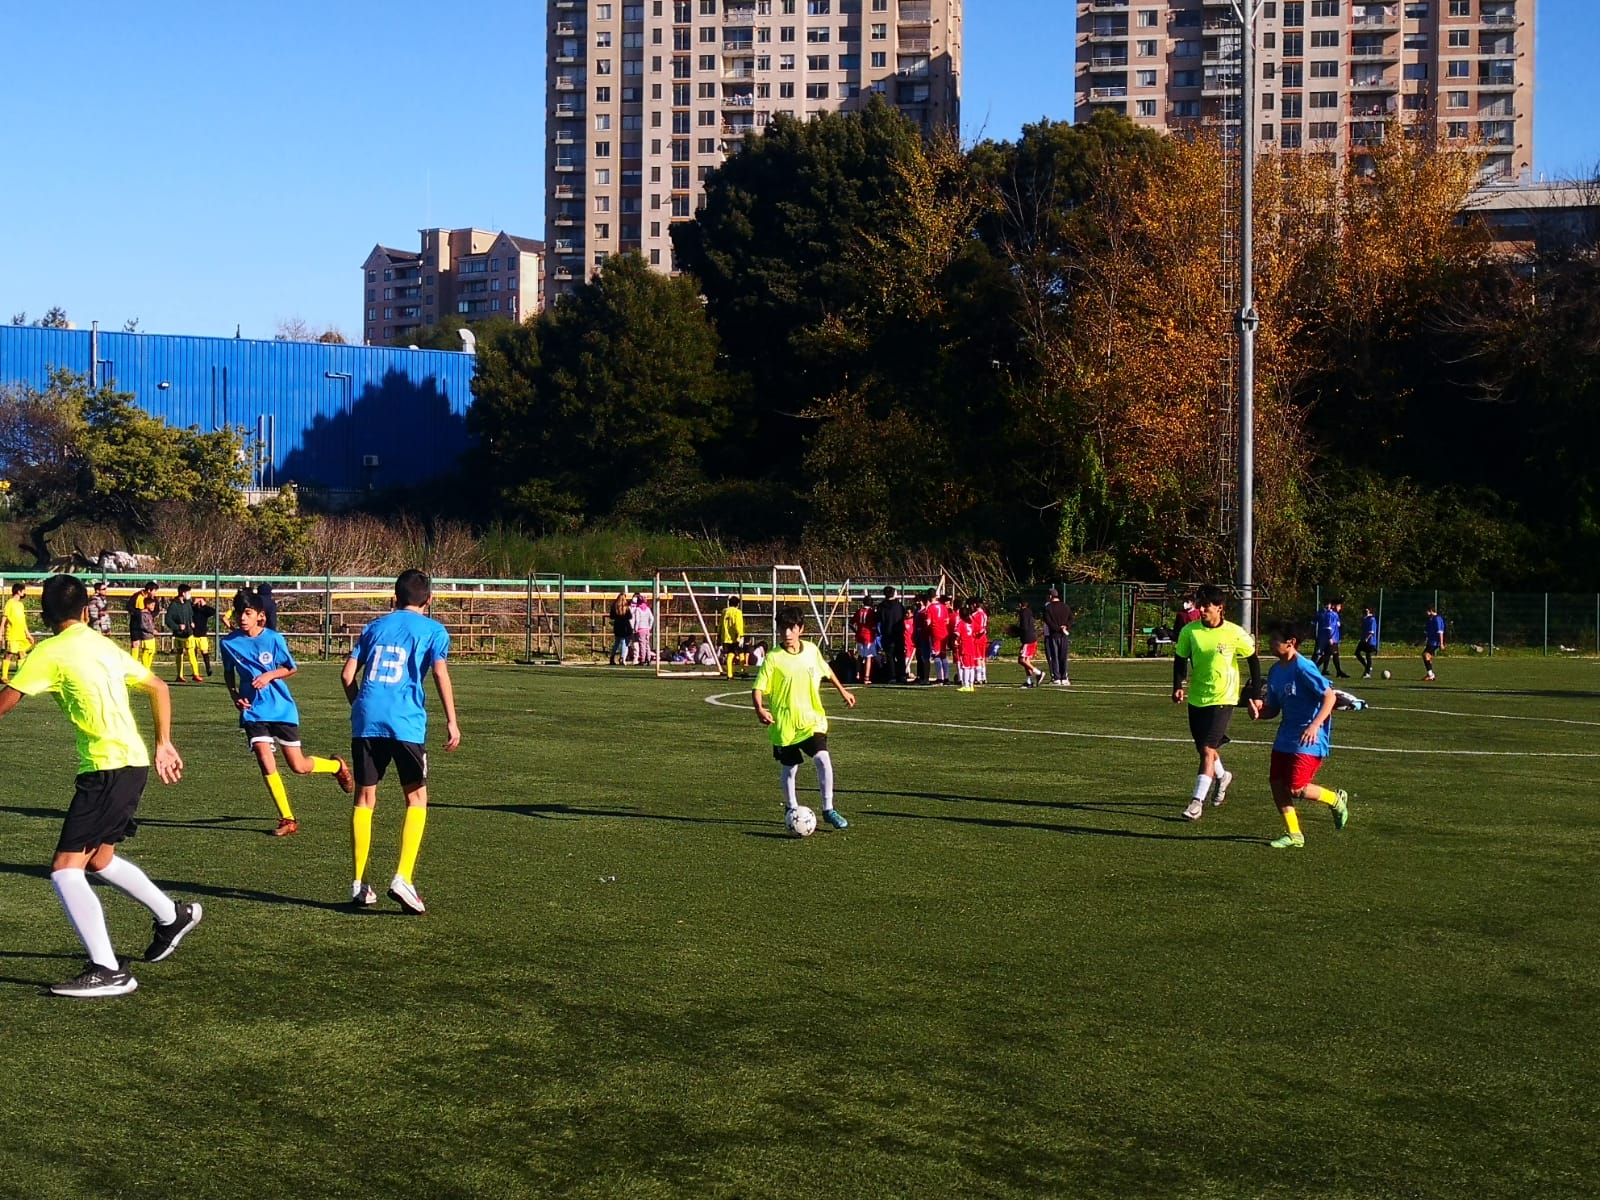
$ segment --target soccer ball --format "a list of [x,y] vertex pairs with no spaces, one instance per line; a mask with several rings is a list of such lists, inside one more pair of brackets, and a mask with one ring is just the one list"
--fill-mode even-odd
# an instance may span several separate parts
[[1384,669],[1381,674],[1383,679],[1387,680],[1391,678],[1391,671],[1387,669]]
[[805,806],[799,806],[793,809],[788,810],[785,821],[786,827],[791,834],[797,837],[807,837],[814,833],[817,827],[817,817],[813,810]]

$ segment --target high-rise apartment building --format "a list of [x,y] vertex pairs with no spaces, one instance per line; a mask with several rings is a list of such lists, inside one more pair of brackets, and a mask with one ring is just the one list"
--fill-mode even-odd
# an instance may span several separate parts
[[393,344],[437,323],[442,316],[459,315],[469,323],[498,318],[526,321],[542,309],[544,246],[540,241],[473,228],[449,230],[421,229],[418,252],[376,245],[363,264],[363,342],[373,345]]
[[548,293],[552,299],[587,277],[609,254],[637,252],[663,272],[672,268],[671,224],[691,218],[698,206],[704,179],[749,136],[756,136],[777,112],[803,119],[816,113],[860,108],[879,93],[925,127],[958,124],[963,0],[548,0],[546,199]]
[[[1264,0],[1257,24],[1259,144],[1268,148],[1329,150],[1358,156],[1392,134],[1397,120],[1432,124],[1443,144],[1473,144],[1486,155],[1485,176],[1514,180],[1531,176],[1535,0]],[[1162,129],[1238,120],[1241,31],[1228,0],[1078,0],[1075,119],[1084,120],[1097,108],[1112,107],[1140,125]]]

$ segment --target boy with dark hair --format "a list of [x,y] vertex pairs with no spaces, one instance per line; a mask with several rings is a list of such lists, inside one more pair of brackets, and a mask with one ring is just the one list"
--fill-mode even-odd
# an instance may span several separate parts
[[23,601],[26,591],[26,585],[22,583],[12,584],[10,598],[5,603],[0,615],[0,624],[3,628],[3,658],[0,662],[0,684],[10,680],[13,669],[23,661],[34,641],[28,629],[26,613]]
[[266,627],[262,599],[256,593],[246,593],[240,611],[240,627],[220,640],[226,687],[240,715],[240,724],[280,817],[272,836],[282,837],[298,833],[298,825],[277,767],[274,747],[281,747],[286,763],[295,774],[332,774],[341,790],[348,794],[354,790],[353,774],[343,758],[307,757],[302,750],[298,708],[286,683],[298,670],[284,637]]
[[731,679],[744,658],[745,652],[743,641],[745,634],[741,598],[735,594],[728,597],[720,619],[720,630],[723,656],[727,677]]
[[39,645],[0,694],[0,717],[12,710],[23,697],[49,692],[75,727],[79,764],[76,786],[52,860],[51,881],[68,918],[90,958],[78,977],[49,989],[53,994],[78,998],[116,997],[136,990],[138,982],[114,951],[102,908],[89,883],[89,874],[147,907],[154,920],[153,938],[144,958],[152,963],[167,958],[202,917],[201,904],[176,903],[131,862],[115,856],[116,845],[135,833],[134,817],[148,777],[151,758],[128,706],[128,682],[147,692],[155,724],[157,776],[168,785],[181,778],[183,763],[171,740],[171,714],[168,687],[141,663],[87,625],[88,593],[82,582],[71,575],[56,575],[44,582],[42,600],[43,620],[55,633]]
[[394,611],[366,625],[344,666],[341,681],[351,706],[352,751],[358,788],[352,812],[353,879],[350,902],[359,908],[376,904],[376,892],[364,881],[378,786],[391,762],[395,765],[406,801],[399,862],[387,893],[406,911],[417,916],[426,911],[412,879],[425,827],[427,798],[426,711],[422,680],[431,673],[447,722],[446,752],[457,750],[461,740],[447,660],[450,638],[447,629],[424,613],[432,592],[428,574],[412,568],[397,577]]
[[1324,804],[1332,808],[1335,830],[1344,830],[1348,820],[1348,793],[1312,782],[1331,750],[1331,717],[1340,696],[1325,675],[1297,651],[1310,630],[1287,621],[1277,621],[1268,626],[1268,640],[1276,661],[1267,675],[1265,704],[1253,713],[1254,718],[1266,720],[1282,715],[1281,725],[1273,744],[1269,777],[1273,798],[1285,820],[1286,833],[1269,844],[1275,849],[1303,848],[1305,843],[1294,804],[1296,798]]
[[1017,616],[1017,628],[1020,644],[1017,662],[1025,671],[1024,688],[1034,688],[1044,676],[1044,672],[1038,669],[1034,664],[1038,639],[1036,620],[1029,601],[1023,599],[1019,605]]
[[204,666],[206,676],[210,677],[213,673],[210,638],[212,624],[217,615],[217,610],[202,595],[193,600],[194,627],[193,646]]
[[194,632],[194,615],[190,584],[185,583],[178,586],[176,598],[168,605],[165,616],[165,624],[172,635],[178,683],[185,682],[184,661],[187,654],[195,683],[200,682],[200,668],[193,642]]
[[1426,610],[1424,645],[1422,656],[1425,669],[1424,681],[1429,682],[1435,681],[1436,676],[1433,667],[1434,657],[1444,649],[1446,625],[1445,619],[1437,611],[1435,605],[1429,605]]
[[1378,650],[1379,642],[1378,620],[1372,607],[1363,607],[1361,638],[1355,653],[1357,658],[1363,669],[1363,678],[1369,680],[1372,676],[1373,660]]
[[857,699],[844,687],[814,644],[803,640],[804,617],[798,608],[786,607],[777,614],[780,644],[765,656],[752,689],[753,705],[761,724],[768,727],[773,756],[780,766],[780,780],[786,812],[797,808],[796,777],[804,754],[811,754],[816,768],[823,807],[823,820],[835,829],[846,829],[849,823],[834,807],[833,773],[827,743],[828,720],[821,704],[820,684],[825,678],[834,686],[848,707],[853,708]]
[[1250,671],[1249,706],[1253,715],[1259,708],[1260,665],[1253,637],[1243,628],[1224,619],[1225,591],[1214,584],[1197,588],[1196,597],[1201,617],[1182,628],[1175,643],[1172,702],[1188,702],[1189,727],[1200,762],[1192,797],[1182,815],[1193,822],[1202,818],[1206,797],[1216,785],[1212,806],[1222,805],[1233,776],[1223,765],[1219,748],[1228,742],[1227,728],[1242,689],[1237,661],[1244,659]]

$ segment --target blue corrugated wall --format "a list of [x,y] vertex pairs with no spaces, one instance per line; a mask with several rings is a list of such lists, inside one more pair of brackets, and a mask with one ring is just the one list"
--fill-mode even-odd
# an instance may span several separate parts
[[[100,332],[97,378],[133,395],[142,408],[174,425],[210,431],[225,425],[242,426],[251,439],[270,432],[272,445],[259,482],[339,489],[404,486],[434,478],[450,470],[469,442],[465,427],[475,357],[466,353],[222,338]],[[0,382],[45,386],[51,367],[90,374],[91,331],[0,325]]]

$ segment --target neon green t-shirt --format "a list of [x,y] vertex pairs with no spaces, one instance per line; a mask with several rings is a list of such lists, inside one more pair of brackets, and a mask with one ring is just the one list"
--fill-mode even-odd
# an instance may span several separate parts
[[20,598],[13,597],[5,601],[3,613],[6,628],[5,633],[6,648],[11,651],[28,647],[27,622],[26,611]]
[[792,653],[780,647],[773,649],[765,656],[752,689],[764,695],[774,722],[769,728],[770,741],[776,746],[788,746],[803,742],[814,733],[827,733],[828,721],[822,707],[820,683],[830,672],[816,645],[803,641],[798,652]]
[[150,765],[149,755],[129,707],[127,683],[146,680],[151,672],[119,646],[86,625],[77,623],[38,643],[11,678],[9,686],[29,697],[49,691],[75,728],[80,773]]
[[1194,707],[1231,706],[1237,704],[1241,688],[1239,662],[1256,654],[1256,646],[1250,634],[1239,625],[1224,620],[1217,628],[1209,628],[1201,621],[1193,621],[1184,627],[1178,637],[1175,648],[1176,656],[1190,659],[1191,667],[1187,691],[1187,703]]

